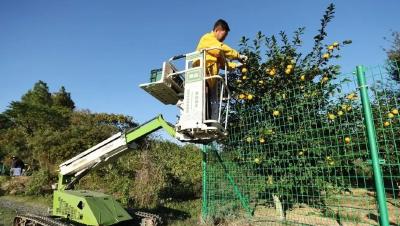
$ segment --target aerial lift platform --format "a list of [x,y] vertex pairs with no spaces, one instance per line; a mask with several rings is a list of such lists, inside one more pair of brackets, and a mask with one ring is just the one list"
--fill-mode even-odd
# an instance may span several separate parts
[[[210,48],[202,51],[198,51],[183,55],[176,56],[163,63],[163,67],[157,71],[153,71],[150,83],[142,84],[139,86],[161,102],[168,105],[176,105],[180,110],[180,116],[175,128],[179,140],[197,143],[207,143],[214,140],[224,139],[228,133],[226,133],[228,118],[230,94],[227,84],[227,64],[225,63],[224,75],[207,75],[205,63],[206,59],[206,52],[219,48]],[[207,83],[212,80],[216,84],[217,100],[208,100],[207,90],[208,88]],[[181,59],[185,59],[184,64],[184,70],[178,70],[174,64],[174,62]],[[217,111],[217,117],[211,118],[211,111]],[[210,105],[210,101],[215,102]]]
[[[176,124],[169,123],[160,115],[137,127],[116,134],[59,165],[59,178],[54,190],[52,216],[41,216],[28,213],[17,215],[14,220],[14,226],[56,226],[79,225],[132,225],[133,217],[141,217],[140,225],[147,225],[152,226],[160,224],[160,218],[153,214],[142,212],[135,212],[133,216],[126,211],[113,197],[97,192],[73,189],[79,180],[92,171],[107,164],[111,163],[122,155],[137,148],[137,141],[151,133],[163,128],[171,136],[183,142],[206,143],[226,138],[230,95],[227,84],[227,69],[225,65],[225,75],[206,75],[205,56],[207,51],[212,49],[207,49],[187,54],[176,56],[163,63],[162,69],[152,71],[151,82],[139,86],[163,103],[169,105],[176,105],[180,111],[180,116]],[[212,78],[216,83],[218,98],[209,104],[207,92],[207,82]],[[185,59],[182,71],[177,69],[173,62]],[[211,119],[209,111],[217,112],[217,117]]]

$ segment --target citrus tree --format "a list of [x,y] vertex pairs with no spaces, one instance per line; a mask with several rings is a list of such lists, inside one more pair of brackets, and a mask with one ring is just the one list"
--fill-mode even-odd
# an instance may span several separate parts
[[[341,86],[349,80],[339,78],[340,67],[332,62],[340,57],[340,49],[352,42],[348,40],[325,44],[327,36],[326,27],[334,16],[335,5],[329,4],[321,21],[321,27],[315,37],[312,50],[305,54],[301,51],[304,28],[297,29],[291,39],[283,31],[277,36],[268,37],[259,32],[252,42],[244,36],[240,42],[241,52],[249,57],[244,68],[229,75],[229,83],[233,98],[231,102],[232,109],[230,116],[229,138],[224,145],[228,157],[233,163],[242,168],[244,183],[250,183],[251,188],[247,190],[248,195],[261,199],[274,200],[275,205],[286,209],[295,203],[305,203],[319,207],[324,206],[323,194],[330,189],[347,187],[351,180],[343,180],[343,175],[355,175],[354,163],[343,157],[355,148],[351,144],[358,139],[347,134],[358,134],[362,128],[362,116],[354,112],[359,112],[360,104],[356,102],[357,93],[345,94]],[[363,152],[355,152],[359,159],[367,159]]]
[[367,75],[369,77],[376,77],[377,83],[372,86],[371,89],[373,95],[371,104],[376,132],[379,151],[379,158],[383,161],[381,165],[383,173],[386,190],[390,195],[397,197],[399,194],[400,176],[400,170],[399,166],[400,162],[398,150],[400,146],[400,141],[399,137],[400,133],[400,117],[399,113],[400,93],[400,85],[396,72],[392,66],[396,65],[396,61],[389,61],[385,68],[370,68]]

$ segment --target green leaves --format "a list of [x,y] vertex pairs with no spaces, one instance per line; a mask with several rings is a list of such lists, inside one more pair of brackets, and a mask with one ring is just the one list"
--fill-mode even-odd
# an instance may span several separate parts
[[63,107],[68,109],[73,110],[75,107],[74,101],[72,100],[69,92],[66,92],[66,90],[64,86],[62,86],[59,91],[59,92],[54,93],[54,94],[52,97],[53,101],[55,106]]
[[61,129],[66,126],[69,116],[69,112],[65,112],[65,109],[61,109],[50,106],[46,104],[38,104],[22,101],[23,102],[13,101],[5,112],[4,114],[17,126],[24,129],[27,134],[31,135],[35,132],[41,129],[47,128],[51,128],[56,130]]
[[25,94],[21,98],[23,103],[28,103],[34,105],[44,105],[51,106],[52,104],[52,100],[51,95],[49,91],[49,89],[46,83],[40,80],[34,85],[34,86],[32,90],[30,90]]
[[398,81],[396,82],[400,83],[400,32],[396,31],[391,33],[391,37],[390,39],[386,38],[385,39],[389,41],[391,45],[389,49],[384,49],[386,52],[389,64],[388,65],[388,69],[393,80]]
[[41,81],[35,83],[34,87],[21,97],[21,101],[12,101],[8,108],[4,113],[4,116],[14,123],[14,125],[24,130],[28,135],[32,135],[37,131],[44,129],[49,129],[56,130],[65,128],[68,124],[69,117],[74,106],[74,104],[68,93],[63,86],[58,93],[51,94],[46,83]]
[[[238,173],[237,177],[244,176],[258,178],[254,181],[248,180],[242,186],[258,187],[256,191],[257,197],[272,197],[273,194],[278,195],[287,202],[291,203],[302,202],[317,205],[324,200],[318,197],[323,191],[325,185],[330,183],[336,186],[347,186],[348,182],[342,182],[340,177],[323,177],[335,173],[338,166],[348,166],[347,160],[339,158],[346,151],[352,151],[351,145],[345,146],[342,137],[338,138],[335,134],[339,131],[345,134],[352,134],[354,125],[361,121],[360,115],[354,116],[346,111],[350,108],[357,109],[357,105],[346,102],[342,99],[334,98],[336,90],[341,90],[343,84],[346,80],[341,81],[337,78],[340,72],[340,67],[332,63],[330,59],[339,57],[340,48],[351,41],[337,42],[324,44],[327,34],[326,28],[334,15],[334,5],[330,4],[327,9],[321,21],[321,27],[314,39],[313,49],[308,53],[303,53],[300,49],[305,28],[301,27],[293,33],[293,37],[289,37],[286,32],[281,31],[278,36],[273,35],[268,37],[259,32],[251,43],[248,38],[242,38],[240,51],[250,57],[247,63],[247,73],[232,73],[229,82],[234,97],[231,104],[233,110],[230,116],[229,138],[224,144],[227,162],[231,161],[236,164],[230,168]],[[338,113],[341,104],[349,104],[343,112]],[[315,194],[316,198],[305,197],[304,193]],[[261,186],[266,180],[269,185],[265,187]],[[336,146],[338,140],[342,140],[342,144]],[[366,156],[355,154],[361,158]],[[253,98],[247,98],[250,94]]]
[[[341,47],[352,42],[349,40],[343,41],[341,45],[337,42],[327,45],[322,43],[327,36],[326,27],[333,17],[335,8],[333,4],[329,4],[321,21],[321,26],[314,42],[314,46],[310,53],[304,54],[298,50],[302,43],[301,36],[306,28],[302,27],[297,29],[290,39],[284,30],[279,33],[279,41],[275,35],[268,37],[263,34],[259,31],[250,45],[249,43],[250,39],[243,36],[239,44],[241,53],[248,55],[249,59],[246,64],[247,73],[231,73],[229,77],[229,85],[234,97],[231,103],[234,107],[236,113],[239,110],[235,108],[255,106],[259,104],[264,98],[275,98],[280,89],[297,89],[303,87],[306,83],[318,87],[323,84],[326,89],[333,90],[335,85],[328,81],[334,79],[339,73],[339,66],[330,64],[330,59],[341,57],[338,53]],[[320,97],[325,97],[326,92]],[[246,97],[250,95],[251,99]],[[236,118],[232,114],[232,118]]]
[[21,100],[12,102],[4,113],[0,114],[0,142],[0,156],[5,156],[18,155],[35,168],[48,169],[54,174],[58,164],[70,158],[114,134],[125,129],[136,126],[131,117],[116,114],[92,113],[89,111],[73,111],[75,106],[69,92],[63,86],[57,93],[50,93],[49,88],[45,82],[39,80],[32,89],[22,96]]
[[44,169],[41,169],[41,170],[34,172],[32,176],[31,176],[28,184],[27,185],[25,192],[26,195],[35,195],[37,196],[45,194],[47,192],[51,191],[50,183],[51,177],[50,172]]

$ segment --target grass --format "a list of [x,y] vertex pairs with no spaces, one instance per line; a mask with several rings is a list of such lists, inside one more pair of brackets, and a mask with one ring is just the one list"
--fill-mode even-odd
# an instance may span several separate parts
[[11,226],[13,223],[13,219],[15,215],[15,211],[14,211],[11,209],[4,208],[0,208],[0,226]]
[[5,196],[0,196],[0,199],[3,199],[13,201],[18,203],[31,204],[36,206],[47,207],[51,206],[52,202],[52,197],[51,195],[43,196],[17,196],[7,195]]
[[[14,202],[18,204],[29,206],[33,208],[38,206],[44,208],[44,209],[50,206],[51,201],[50,197],[41,197],[19,196],[14,196],[8,195],[6,196],[0,196],[0,200],[5,200]],[[0,210],[0,226],[11,226],[13,223],[13,219],[16,214],[15,210],[8,208],[1,207]]]
[[197,225],[199,222],[201,211],[201,199],[196,199],[192,200],[188,200],[182,201],[172,200],[165,203],[162,206],[150,212],[154,212],[162,217],[163,221],[167,223],[167,225],[174,226],[178,226]]

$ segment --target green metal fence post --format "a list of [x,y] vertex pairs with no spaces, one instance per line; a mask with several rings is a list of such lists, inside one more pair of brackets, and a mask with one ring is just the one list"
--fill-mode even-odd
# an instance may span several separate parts
[[377,194],[378,205],[379,209],[379,215],[380,225],[389,226],[387,203],[386,202],[386,196],[383,181],[381,169],[379,163],[378,151],[376,139],[376,135],[372,112],[369,99],[367,86],[366,85],[365,71],[363,66],[356,66],[356,72],[361,98],[362,103],[368,141],[368,146],[370,151],[373,169],[374,175],[375,186]]
[[254,213],[254,210],[250,207],[249,202],[249,201],[242,193],[236,184],[233,178],[230,174],[227,167],[224,163],[221,157],[217,151],[217,150],[214,149],[213,152],[216,156],[224,171],[225,175],[229,182],[233,187],[234,192],[235,194],[239,199],[243,207],[247,212],[249,217],[252,217]]
[[203,223],[205,223],[207,219],[208,215],[208,200],[207,175],[207,149],[206,145],[202,145],[202,219]]

